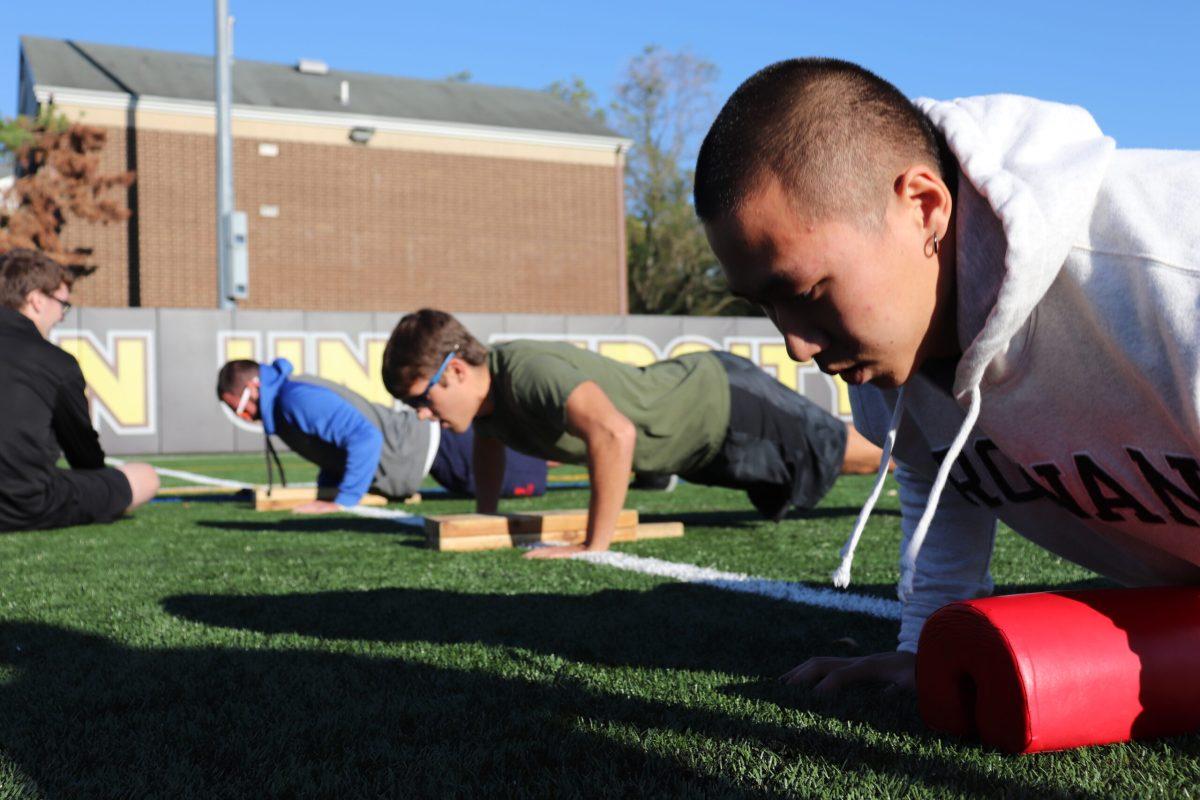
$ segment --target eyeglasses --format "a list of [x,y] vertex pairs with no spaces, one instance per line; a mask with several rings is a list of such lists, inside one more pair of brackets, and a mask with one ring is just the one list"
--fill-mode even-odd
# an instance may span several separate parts
[[447,367],[457,352],[458,348],[456,347],[447,354],[437,370],[430,379],[426,388],[420,395],[406,399],[405,403],[416,410],[427,406],[429,402],[429,395],[433,387],[439,383]]
[[45,293],[47,297],[59,303],[61,307],[64,316],[70,311],[73,306],[69,301],[64,300],[49,293]]

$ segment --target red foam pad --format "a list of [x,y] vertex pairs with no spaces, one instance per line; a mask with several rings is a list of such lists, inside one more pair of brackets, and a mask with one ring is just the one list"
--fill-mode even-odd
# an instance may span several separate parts
[[934,613],[925,624],[919,641],[916,673],[920,714],[931,729],[965,737],[978,737],[986,745],[1009,752],[1030,753],[1200,731],[1200,589],[1175,587],[1033,593],[951,603]]

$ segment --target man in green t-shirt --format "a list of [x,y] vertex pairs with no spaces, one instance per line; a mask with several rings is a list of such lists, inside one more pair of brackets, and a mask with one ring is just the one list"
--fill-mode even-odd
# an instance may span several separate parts
[[529,557],[559,557],[583,550],[606,550],[627,491],[630,472],[676,474],[695,483],[743,489],[763,516],[779,520],[790,507],[810,508],[822,498],[841,471],[875,472],[882,452],[848,425],[770,377],[751,362],[725,352],[695,353],[637,368],[566,343],[517,340],[486,348],[450,314],[425,308],[401,319],[390,337],[383,359],[383,382],[390,392],[429,418],[459,432],[474,424],[477,510],[481,513],[496,513],[506,446],[533,456],[587,465],[591,486],[587,538],[582,546],[530,550]]

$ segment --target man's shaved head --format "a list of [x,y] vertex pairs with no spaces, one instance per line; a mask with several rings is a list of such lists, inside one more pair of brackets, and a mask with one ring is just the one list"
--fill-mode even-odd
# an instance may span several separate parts
[[745,81],[728,100],[706,136],[697,161],[694,198],[697,215],[706,223],[734,214],[748,194],[759,188],[768,175],[778,179],[800,212],[816,220],[840,219],[870,229],[880,226],[892,181],[911,164],[924,163],[936,171],[953,192],[957,169],[942,140],[925,117],[896,87],[857,65],[833,59],[809,58],[778,62],[763,69]]

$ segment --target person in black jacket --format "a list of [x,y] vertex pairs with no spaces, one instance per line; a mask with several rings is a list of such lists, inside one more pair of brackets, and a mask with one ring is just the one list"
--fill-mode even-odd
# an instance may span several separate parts
[[[63,319],[70,308],[69,293],[78,273],[33,250],[15,249],[0,255],[0,530],[33,530],[109,521],[152,498],[158,487],[158,476],[149,464],[131,463],[117,468],[105,467],[105,455],[90,422],[83,375],[76,359],[47,340],[50,330]],[[72,469],[60,469],[55,465],[61,451]]]

